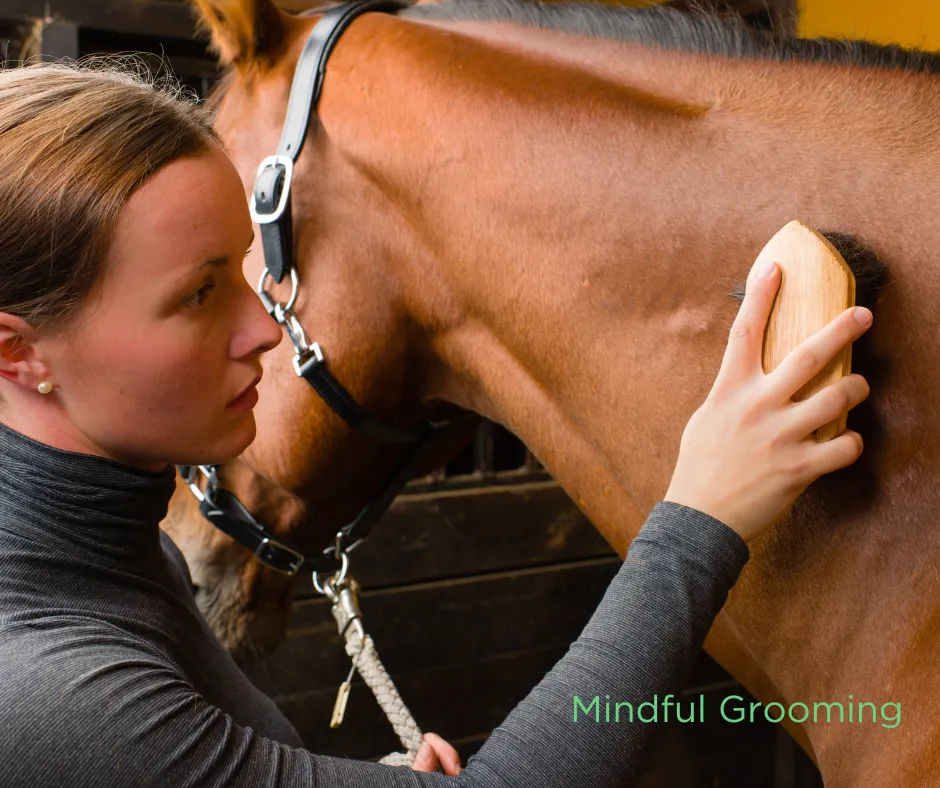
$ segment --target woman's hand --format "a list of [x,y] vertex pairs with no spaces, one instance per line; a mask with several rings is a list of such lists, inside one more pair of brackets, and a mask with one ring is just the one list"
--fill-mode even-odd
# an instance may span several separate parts
[[728,525],[747,541],[761,533],[785,511],[811,482],[820,476],[853,463],[864,449],[861,436],[850,429],[827,443],[816,444],[811,436],[812,431],[834,420],[868,397],[869,387],[864,378],[856,374],[846,376],[798,404],[790,398],[826,366],[840,350],[863,334],[871,326],[872,313],[863,307],[851,307],[797,347],[768,375],[762,369],[763,336],[780,279],[779,267],[774,263],[769,272],[750,271],[743,302],[731,330],[728,345],[716,380],[706,400],[692,416],[683,433],[676,468],[664,500],[682,504],[703,511]]
[[420,772],[437,772],[441,766],[445,774],[452,776],[458,775],[462,769],[459,756],[453,747],[438,735],[431,733],[427,733],[423,735],[424,743],[419,750],[412,770]]

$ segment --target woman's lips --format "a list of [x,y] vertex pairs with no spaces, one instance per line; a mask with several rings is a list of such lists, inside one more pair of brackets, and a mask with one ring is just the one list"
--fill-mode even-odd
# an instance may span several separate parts
[[235,399],[228,403],[227,408],[238,411],[251,410],[258,401],[257,385],[261,378],[259,376]]

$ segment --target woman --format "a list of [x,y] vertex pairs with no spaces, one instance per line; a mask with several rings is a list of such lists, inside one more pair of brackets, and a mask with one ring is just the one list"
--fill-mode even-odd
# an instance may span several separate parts
[[868,397],[867,383],[853,374],[799,405],[789,397],[872,323],[868,309],[850,309],[808,341],[769,376],[761,372],[761,340],[780,276],[776,268],[752,273],[714,387],[685,430],[672,483],[631,547],[630,554],[580,638],[461,771],[454,750],[432,734],[416,768],[430,772],[442,763],[447,775],[312,755],[303,749],[290,723],[243,676],[209,631],[194,604],[184,562],[158,528],[174,488],[174,465],[226,463],[252,442],[260,356],[282,338],[243,275],[240,263],[253,237],[243,187],[202,108],[117,73],[44,65],[0,73],[0,251],[0,628],[0,783],[9,787],[63,786],[511,786],[630,785],[654,730],[645,724],[587,725],[573,722],[573,696],[642,701],[678,692],[714,618],[749,555],[745,542],[759,535],[818,476],[854,462],[862,451],[861,437],[850,431],[822,446],[806,436]]

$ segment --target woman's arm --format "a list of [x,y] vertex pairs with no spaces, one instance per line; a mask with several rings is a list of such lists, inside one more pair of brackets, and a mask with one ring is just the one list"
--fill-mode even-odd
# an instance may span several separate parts
[[[165,655],[133,639],[123,630],[77,616],[57,616],[55,620],[23,622],[21,632],[33,653],[13,650],[20,663],[0,665],[0,675],[9,667],[18,689],[0,715],[16,738],[3,744],[11,757],[3,762],[3,785],[12,788],[57,788],[80,785],[113,788],[236,788],[552,788],[628,786],[636,774],[655,727],[645,723],[606,723],[607,694],[613,704],[626,701],[635,705],[679,690],[718,609],[748,556],[744,541],[728,527],[705,514],[674,503],[658,503],[634,542],[627,558],[583,632],[564,657],[500,725],[457,777],[324,756],[274,742],[243,726],[199,695]],[[575,697],[589,710],[574,718]]]

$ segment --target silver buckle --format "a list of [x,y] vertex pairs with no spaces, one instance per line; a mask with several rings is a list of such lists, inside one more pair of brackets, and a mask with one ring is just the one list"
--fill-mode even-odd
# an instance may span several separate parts
[[[264,537],[254,552],[254,557],[259,563],[268,568],[272,569],[288,576],[292,576],[297,573],[305,561],[305,557],[300,553],[275,540]],[[291,555],[293,559],[290,564],[290,568],[286,570],[272,564],[262,556],[262,552],[270,546],[283,551]]]
[[249,203],[249,209],[252,220],[260,225],[277,221],[283,213],[289,197],[292,179],[293,163],[292,159],[285,155],[277,154],[263,159],[256,174],[256,180],[263,170],[269,167],[283,166],[285,170],[285,180],[278,203],[273,212],[269,214],[259,214],[256,210],[256,202],[253,188]]

